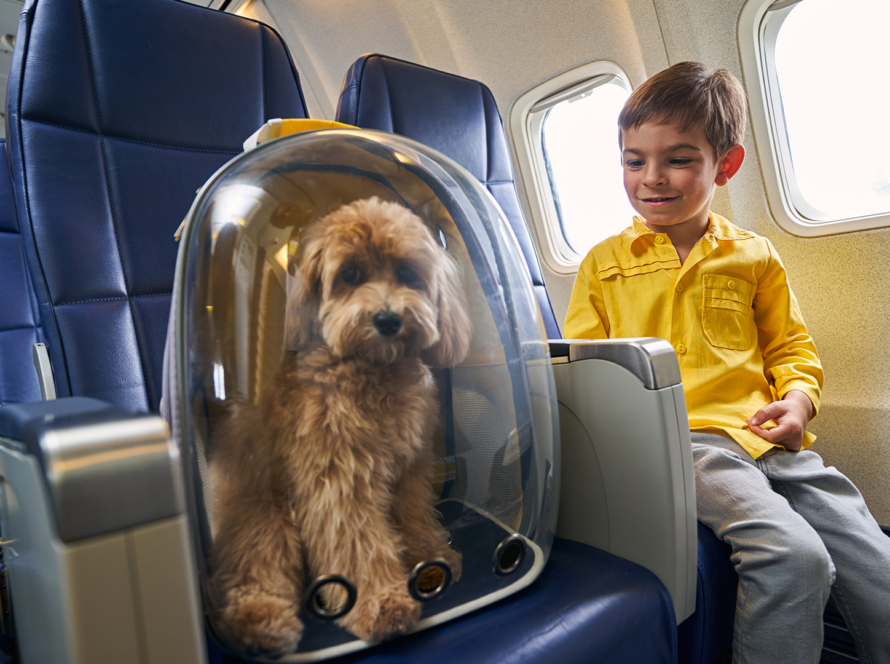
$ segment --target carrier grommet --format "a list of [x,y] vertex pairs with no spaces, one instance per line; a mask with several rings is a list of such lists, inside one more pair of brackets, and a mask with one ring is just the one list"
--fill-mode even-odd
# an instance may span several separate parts
[[[327,620],[334,620],[347,614],[354,607],[357,597],[357,591],[355,585],[346,577],[334,574],[320,576],[311,583],[307,592],[304,604],[307,610],[314,616]],[[346,601],[339,607],[327,607],[320,592],[327,585],[339,585],[346,594]]]
[[513,573],[521,566],[525,556],[527,546],[524,538],[518,534],[512,534],[500,542],[495,551],[493,559],[493,571],[500,576],[505,576]]
[[434,558],[429,560],[418,563],[414,568],[409,576],[408,585],[409,594],[415,599],[423,602],[432,600],[440,596],[451,583],[453,576],[453,571],[449,563],[441,558]]

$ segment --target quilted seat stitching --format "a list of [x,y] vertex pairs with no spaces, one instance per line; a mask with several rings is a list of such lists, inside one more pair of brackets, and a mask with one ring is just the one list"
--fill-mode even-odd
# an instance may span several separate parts
[[53,306],[57,307],[63,307],[95,302],[127,300],[131,299],[142,298],[172,296],[172,290],[171,292],[167,292],[151,294],[118,296],[99,298],[94,298],[69,302],[58,303]]
[[58,124],[26,117],[22,117],[23,121],[79,132],[110,139],[169,149],[203,153],[234,154],[240,154],[243,150],[239,148],[225,149],[212,149],[194,148],[165,144],[154,143],[125,137],[94,132],[90,130]]
[[[97,84],[89,35],[85,8],[81,0],[80,4],[85,42],[90,69],[91,82],[96,106],[96,116],[99,132],[105,178],[106,192],[121,268],[126,290],[129,295],[130,289],[128,276],[122,253],[111,183],[108,160],[105,142],[105,137],[102,133],[102,126]],[[151,411],[152,403],[147,380],[147,368],[141,341],[132,306],[128,299],[128,307],[142,373],[142,381],[145,397]]]
[[36,330],[40,329],[40,325],[29,325],[31,326],[25,325],[27,326],[23,326],[1,329],[0,330],[0,334],[4,334],[10,332],[14,332],[26,330]]

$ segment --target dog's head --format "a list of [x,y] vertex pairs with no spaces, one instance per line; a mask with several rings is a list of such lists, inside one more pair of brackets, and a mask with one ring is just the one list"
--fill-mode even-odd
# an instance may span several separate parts
[[467,353],[471,334],[471,326],[456,264],[436,242],[420,218],[401,205],[382,201],[373,196],[341,207],[303,232],[296,260],[299,284],[291,296],[291,308],[297,318],[292,327],[293,345],[301,345],[320,338],[339,357],[362,356],[377,362],[393,362],[410,353],[419,352],[426,364],[442,367],[459,363]]

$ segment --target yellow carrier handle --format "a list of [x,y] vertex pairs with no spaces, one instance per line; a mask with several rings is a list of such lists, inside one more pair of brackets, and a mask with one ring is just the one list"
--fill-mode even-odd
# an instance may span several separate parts
[[248,151],[260,144],[285,136],[301,132],[325,129],[336,129],[340,128],[355,129],[350,125],[331,121],[307,119],[273,119],[268,121],[246,140],[243,145],[244,151]]

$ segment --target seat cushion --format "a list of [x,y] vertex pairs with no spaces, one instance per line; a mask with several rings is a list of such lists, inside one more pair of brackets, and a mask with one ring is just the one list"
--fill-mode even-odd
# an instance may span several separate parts
[[678,660],[680,664],[709,664],[731,647],[738,578],[730,558],[731,547],[718,539],[711,529],[698,522],[698,553],[696,603],[696,611],[678,627]]
[[541,310],[548,338],[560,338],[559,330],[545,287],[535,248],[522,214],[515,187],[512,166],[502,123],[492,93],[483,83],[386,56],[371,54],[360,57],[347,72],[338,103],[336,120],[348,124],[400,134],[424,144],[446,155],[468,170],[492,195],[503,211],[518,241],[529,270]]
[[172,0],[38,0],[27,3],[20,22],[8,87],[9,142],[16,207],[59,396],[77,395],[101,399],[132,411],[158,410],[160,398],[161,366],[178,244],[172,238],[201,184],[222,165],[241,152],[242,142],[270,117],[306,117],[297,74],[283,41],[272,29],[257,22]]
[[[633,563],[589,546],[557,538],[547,564],[539,577],[531,586],[483,610],[416,634],[394,640],[365,651],[334,660],[338,664],[394,664],[398,662],[422,662],[426,664],[491,663],[508,664],[606,662],[610,664],[652,664],[675,662],[676,632],[672,601],[665,588],[651,572]],[[209,643],[209,664],[241,664],[243,660],[223,653],[215,644]]]
[[6,152],[6,142],[0,138],[0,285],[0,379],[0,406],[9,404],[39,401],[41,396],[32,358],[32,344],[45,341],[38,320],[37,304],[24,259],[22,241],[17,220]]

